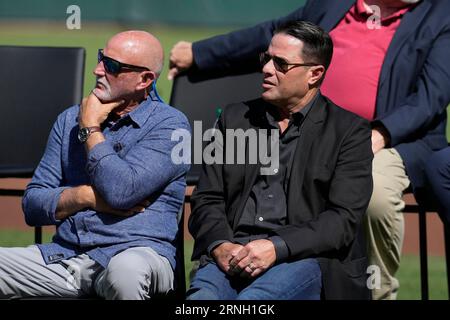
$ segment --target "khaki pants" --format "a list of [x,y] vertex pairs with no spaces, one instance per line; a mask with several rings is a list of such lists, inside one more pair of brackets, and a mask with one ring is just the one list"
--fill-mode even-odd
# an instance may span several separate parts
[[392,300],[396,298],[399,287],[399,281],[394,277],[399,267],[404,234],[404,221],[402,211],[404,208],[405,204],[402,198],[404,190],[407,189],[410,184],[402,158],[394,148],[380,150],[375,156],[373,162],[373,174],[374,188],[367,212],[365,223],[368,249],[369,263],[379,267],[381,278],[381,286],[372,290],[372,297],[376,300],[385,299]]

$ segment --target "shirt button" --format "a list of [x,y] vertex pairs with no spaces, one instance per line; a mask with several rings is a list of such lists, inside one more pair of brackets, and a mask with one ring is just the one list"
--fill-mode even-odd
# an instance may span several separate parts
[[278,173],[278,169],[274,169],[273,171],[276,175]]
[[265,220],[264,219],[263,217],[259,217],[259,219],[257,219],[261,222]]
[[268,197],[268,199],[272,199],[274,196],[271,194],[269,194]]

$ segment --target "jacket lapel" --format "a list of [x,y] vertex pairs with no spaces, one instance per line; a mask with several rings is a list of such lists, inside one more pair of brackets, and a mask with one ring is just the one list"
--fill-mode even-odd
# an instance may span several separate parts
[[356,0],[341,0],[337,1],[333,1],[322,20],[319,24],[326,32],[330,32],[343,18],[353,5],[355,4]]
[[300,192],[299,187],[303,185],[305,171],[308,166],[308,161],[313,141],[314,141],[317,136],[319,131],[324,123],[327,110],[327,102],[321,94],[320,94],[309,113],[305,119],[296,148],[294,158],[294,162],[291,168],[290,176],[287,193],[287,201],[288,219],[291,215],[290,212],[297,211],[298,213],[299,201],[298,192]]

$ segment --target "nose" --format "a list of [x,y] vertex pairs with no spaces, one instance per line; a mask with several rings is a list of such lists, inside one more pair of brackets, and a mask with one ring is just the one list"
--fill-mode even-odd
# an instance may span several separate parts
[[266,74],[273,74],[275,69],[274,66],[273,59],[270,59],[264,66],[263,64],[262,72]]
[[99,76],[103,76],[105,75],[105,71],[104,66],[102,61],[100,61],[100,63],[99,61],[93,71],[94,75]]

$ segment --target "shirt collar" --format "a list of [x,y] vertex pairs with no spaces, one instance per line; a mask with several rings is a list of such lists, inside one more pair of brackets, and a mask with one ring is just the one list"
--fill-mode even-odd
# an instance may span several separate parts
[[356,14],[361,15],[368,15],[370,14],[367,10],[364,4],[364,0],[357,0],[355,6],[355,10]]
[[[292,114],[292,119],[293,124],[298,125],[300,125],[306,117],[316,100],[319,95],[317,92],[316,94],[310,102],[303,108],[299,111],[295,113]],[[266,110],[266,116],[269,124],[275,127],[278,127],[278,120],[275,119],[274,115],[278,114],[278,109],[274,106],[269,104],[269,108],[267,109]]]
[[128,114],[130,118],[138,127],[142,127],[145,123],[150,115],[153,109],[153,104],[151,99],[148,98],[142,102],[139,106]]
[[108,126],[113,126],[120,123],[125,123],[128,121],[130,121],[137,125],[140,129],[144,125],[154,109],[155,105],[154,104],[155,100],[153,96],[149,96],[143,101],[133,110],[127,114],[122,116],[121,118],[115,121],[111,119],[107,120]]

